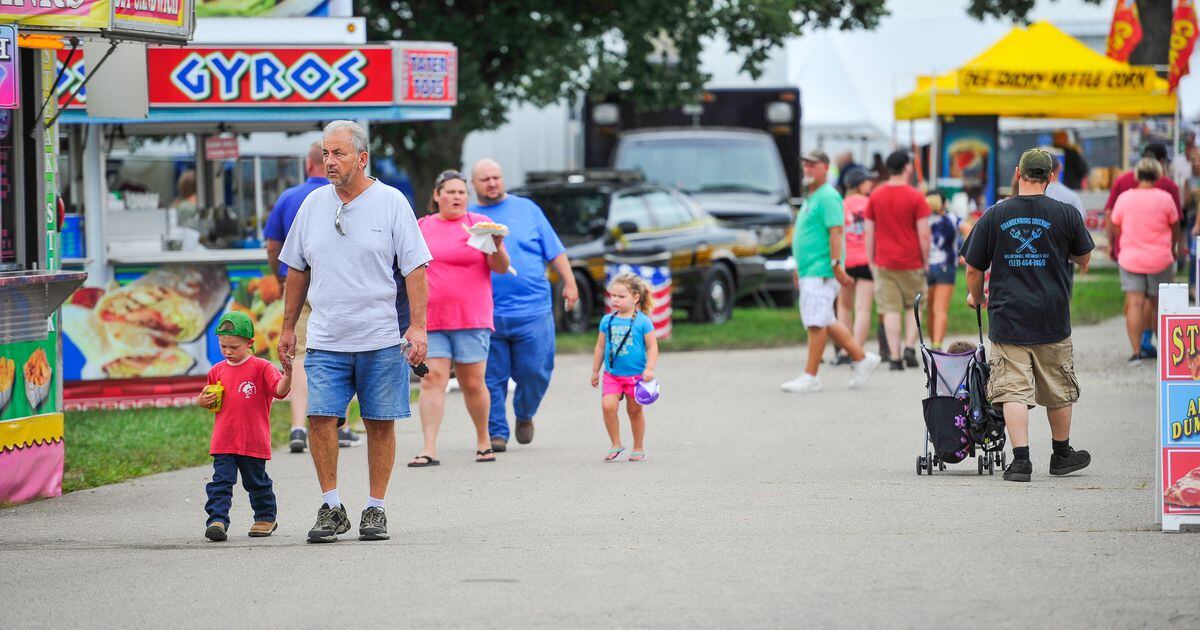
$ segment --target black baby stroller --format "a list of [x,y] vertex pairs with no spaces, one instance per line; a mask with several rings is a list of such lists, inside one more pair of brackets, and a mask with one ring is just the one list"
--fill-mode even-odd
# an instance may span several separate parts
[[994,474],[997,465],[1002,471],[1006,464],[1004,423],[1002,415],[987,401],[987,384],[990,373],[983,338],[981,311],[976,307],[979,343],[972,352],[949,353],[931,349],[925,345],[919,315],[922,296],[917,294],[914,306],[922,359],[927,379],[927,397],[922,401],[926,428],[923,455],[916,458],[917,474],[933,474],[935,467],[943,472],[947,463],[954,464],[974,456],[977,462],[978,474]]

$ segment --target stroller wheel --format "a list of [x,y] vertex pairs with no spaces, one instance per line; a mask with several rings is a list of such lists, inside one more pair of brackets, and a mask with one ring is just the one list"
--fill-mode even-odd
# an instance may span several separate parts
[[991,458],[988,458],[987,465],[986,467],[989,475],[994,475],[994,469],[995,471],[994,463]]
[[938,467],[939,471],[944,471],[946,470],[946,466],[944,462],[939,461],[938,463]]
[[918,476],[922,475],[924,467],[923,460],[925,459],[921,456],[917,456],[916,461],[916,468]]
[[1000,455],[1000,466],[1002,470],[1007,468],[1007,454],[1002,452]]
[[984,471],[984,467],[983,456],[978,456],[977,459],[978,475],[982,475]]
[[930,458],[926,458],[926,466],[925,471],[927,475],[933,475],[934,467],[933,457],[928,457]]

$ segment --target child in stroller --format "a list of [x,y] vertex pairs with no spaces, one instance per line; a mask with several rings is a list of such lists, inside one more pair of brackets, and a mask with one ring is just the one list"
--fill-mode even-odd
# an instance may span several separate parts
[[[987,383],[990,375],[983,338],[981,311],[976,311],[980,342],[975,346],[964,342],[956,343],[947,351],[934,350],[926,346],[920,324],[920,304],[922,296],[917,294],[914,309],[916,314],[922,360],[927,378],[927,397],[922,401],[926,428],[923,455],[917,457],[917,474],[933,474],[935,467],[943,472],[947,463],[957,463],[972,456],[976,457],[978,474],[994,474],[997,464],[1002,471],[1006,463],[1004,422],[1001,414],[993,408],[987,397]],[[976,454],[977,447],[982,453]]]

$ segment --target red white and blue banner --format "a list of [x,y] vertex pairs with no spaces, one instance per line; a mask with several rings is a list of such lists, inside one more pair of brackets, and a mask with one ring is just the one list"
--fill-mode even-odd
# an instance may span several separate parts
[[[660,264],[656,262],[645,263],[607,261],[605,266],[606,276],[605,286],[608,286],[615,277],[623,273],[631,273],[641,277],[649,286],[654,305],[650,315],[656,337],[661,339],[670,337],[672,326],[672,307],[671,296],[673,287],[670,268],[665,261]],[[606,291],[605,300],[606,313],[613,311]]]

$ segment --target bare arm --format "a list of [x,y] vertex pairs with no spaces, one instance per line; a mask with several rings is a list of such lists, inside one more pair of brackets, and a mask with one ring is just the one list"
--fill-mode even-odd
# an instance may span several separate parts
[[290,370],[295,351],[296,340],[295,335],[295,327],[306,299],[310,280],[311,269],[302,270],[290,269],[285,286],[284,299],[284,314],[283,329],[278,344],[278,350],[281,362],[286,370]]
[[979,307],[986,306],[984,291],[984,271],[967,264],[966,267],[966,280],[968,291],[967,304],[972,307]]
[[280,276],[280,265],[279,256],[283,247],[283,242],[271,239],[267,239],[266,244],[267,253],[269,265],[272,272],[275,276]]
[[283,377],[278,382],[275,389],[275,397],[281,399],[287,396],[290,391],[292,378],[292,371],[290,367],[284,369]]
[[495,273],[502,274],[507,273],[511,263],[509,255],[503,241],[503,237],[492,237],[496,240],[497,250],[495,253],[487,255],[487,258],[490,270]]
[[571,310],[578,299],[578,290],[569,261],[565,252],[552,259],[551,265],[562,280],[563,284],[563,290],[562,294],[565,301],[565,309]]
[[1080,267],[1080,273],[1087,273],[1090,262],[1092,252],[1089,252],[1081,256],[1069,256],[1070,261],[1074,263]]
[[644,335],[644,340],[646,348],[646,366],[643,373],[643,380],[649,381],[655,379],[655,368],[659,352],[657,340],[655,333],[653,331]]
[[427,352],[426,316],[428,291],[426,269],[422,264],[405,276],[405,281],[410,311],[410,322],[409,327],[404,336],[409,342],[411,346],[409,360],[411,365],[417,365],[425,360]]
[[853,284],[853,279],[848,276],[845,271],[842,249],[843,240],[843,226],[835,226],[829,228],[829,241],[830,255],[834,276],[841,285],[845,286],[849,286]]
[[599,373],[602,365],[604,349],[606,344],[606,339],[604,333],[600,331],[593,353],[593,368],[591,378],[591,385],[596,388],[599,383]]
[[918,235],[920,248],[922,257],[923,265],[928,265],[931,245],[931,230],[929,218],[925,217],[917,220],[916,226]]

